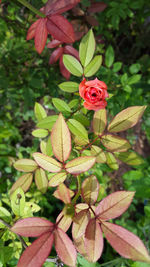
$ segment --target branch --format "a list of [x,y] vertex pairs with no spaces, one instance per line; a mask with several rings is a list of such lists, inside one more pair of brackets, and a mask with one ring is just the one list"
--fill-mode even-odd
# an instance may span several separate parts
[[25,0],[16,0],[19,2],[30,10],[37,15],[43,18],[44,18],[47,16],[38,10]]

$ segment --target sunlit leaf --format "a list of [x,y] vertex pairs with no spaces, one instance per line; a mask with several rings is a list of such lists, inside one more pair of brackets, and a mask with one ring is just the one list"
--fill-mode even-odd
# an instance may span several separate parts
[[45,118],[39,121],[41,122],[37,123],[37,125],[36,125],[38,128],[47,129],[51,131],[53,126],[56,121],[58,117],[57,115],[51,115],[53,116],[48,116]]
[[58,227],[60,228],[65,232],[68,230],[72,222],[72,217],[73,216],[69,215],[66,214],[62,211],[58,216],[56,220],[56,223],[58,223]]
[[46,117],[47,117],[47,115],[45,110],[42,106],[42,105],[36,102],[34,108],[34,112],[36,117],[38,121],[40,121]]
[[95,156],[96,158],[96,162],[99,163],[105,163],[106,161],[106,156],[104,152],[100,147],[93,145],[91,147],[91,152],[92,156]]
[[116,159],[115,159],[114,155],[110,152],[105,152],[106,157],[106,161],[108,165],[111,169],[116,170],[120,167],[119,166]]
[[108,134],[101,136],[101,141],[104,146],[111,151],[115,151],[122,152],[128,150],[131,146],[127,140],[122,138],[121,137],[109,134]]
[[79,61],[74,57],[70,55],[64,55],[63,58],[63,62],[68,71],[72,74],[78,77],[82,76],[83,72],[82,66],[81,65]]
[[69,119],[67,124],[68,124],[69,129],[73,135],[74,134],[78,139],[78,137],[82,139],[84,139],[82,140],[86,142],[84,143],[88,143],[89,141],[88,137],[88,133],[84,126],[81,123],[74,119]]
[[76,266],[76,257],[77,255],[76,250],[71,240],[63,230],[59,228],[58,227],[55,231],[54,236],[54,242],[56,251],[60,259],[67,265],[73,267],[71,266]]
[[12,218],[11,219],[11,215],[9,211],[3,207],[0,207],[0,218],[6,222],[10,222]]
[[117,158],[127,164],[130,165],[134,166],[139,165],[144,163],[144,161],[137,153],[133,152],[116,152],[114,153]]
[[29,173],[25,174],[18,178],[17,180],[13,185],[10,191],[10,194],[12,194],[16,189],[20,187],[22,188],[24,192],[28,191],[29,188],[32,182],[33,178],[33,174],[32,173]]
[[37,239],[28,247],[26,249],[21,256],[18,263],[17,267],[41,267],[50,253],[51,251],[54,239],[54,235],[49,232],[46,232]]
[[87,254],[85,244],[85,239],[83,234],[82,236],[77,239],[74,239],[74,243],[76,248],[78,252],[86,258],[87,258]]
[[118,225],[113,224],[106,222],[102,222],[102,229],[104,233],[106,238],[113,248],[123,257],[131,259],[135,261],[142,261],[150,263],[150,258],[148,254],[148,252],[141,240],[135,235],[122,227]]
[[48,132],[46,129],[37,129],[32,131],[32,135],[35,137],[42,138],[46,137],[49,133]]
[[90,77],[94,75],[99,69],[102,63],[102,56],[100,55],[98,55],[94,57],[89,64],[85,67],[84,71],[84,75],[87,77]]
[[132,127],[139,121],[144,112],[146,108],[146,106],[132,106],[134,107],[130,107],[126,109],[125,109],[116,115],[109,125],[108,127],[108,131],[111,132],[120,132]]
[[37,169],[38,165],[37,164],[34,160],[28,159],[19,159],[21,160],[17,160],[14,164],[15,169],[16,169],[20,171],[27,172],[32,172]]
[[102,253],[103,249],[103,237],[101,229],[99,224],[96,220],[95,218],[90,220],[87,226],[85,234],[85,243],[88,260],[91,262],[96,262],[100,257]]
[[86,210],[83,210],[78,213],[77,213],[73,219],[72,234],[73,238],[77,239],[82,236],[85,232],[87,225],[90,219],[90,212]]
[[50,186],[54,187],[59,185],[59,184],[63,183],[67,176],[66,172],[61,172],[59,173],[58,173],[51,177],[51,178],[49,182],[49,186]]
[[40,168],[36,170],[35,173],[35,182],[38,189],[43,193],[45,193],[47,190],[48,184],[48,180],[46,176],[45,171],[42,169]]
[[79,84],[75,82],[64,82],[58,85],[61,90],[66,92],[71,93],[79,91]]
[[42,218],[36,217],[30,217],[32,218],[28,218],[22,219],[18,221],[11,227],[11,231],[22,236],[31,237],[36,237],[41,235],[46,232],[50,232],[52,231],[54,227],[53,228],[53,223],[52,223],[49,221]]
[[67,113],[65,112],[69,113],[67,112],[71,113],[71,110],[69,106],[66,102],[61,99],[57,98],[52,98],[52,102],[53,104],[59,112],[62,112]]
[[50,172],[59,172],[61,169],[61,164],[54,159],[48,156],[41,153],[35,152],[37,153],[33,153],[33,156],[38,165],[45,170],[49,171]]
[[96,209],[95,213],[97,214],[99,219],[106,220],[112,219],[118,217],[127,210],[132,200],[135,193],[136,192],[123,191],[119,191],[114,193],[113,193],[108,196],[102,200],[96,208]]
[[99,110],[94,113],[93,122],[93,129],[95,134],[99,136],[99,135],[103,134],[104,131],[107,123],[107,116],[106,109],[101,109]]
[[24,214],[25,202],[25,196],[23,191],[22,188],[20,188],[20,187],[16,189],[11,196],[11,206],[12,210],[15,215],[22,216]]
[[93,175],[85,179],[83,183],[82,184],[82,188],[81,193],[82,191],[82,196],[85,202],[91,205],[95,203],[97,199],[99,191],[99,184],[97,178]]
[[62,162],[66,161],[69,157],[71,150],[71,135],[69,131],[68,127],[62,115],[63,114],[60,114],[56,122],[53,127],[51,135],[51,140],[53,152],[55,156],[58,160]]
[[96,159],[95,157],[88,157],[84,156],[86,157],[79,157],[75,159],[72,160],[65,165],[66,171],[72,174],[79,174],[86,171],[91,168],[94,164]]
[[56,188],[58,189],[54,192],[54,196],[62,201],[66,204],[67,204],[71,202],[72,192],[71,190],[67,188],[67,186],[63,183],[62,183]]
[[79,48],[79,55],[81,62],[84,67],[86,67],[93,57],[93,56],[95,49],[95,40],[92,29],[82,38]]

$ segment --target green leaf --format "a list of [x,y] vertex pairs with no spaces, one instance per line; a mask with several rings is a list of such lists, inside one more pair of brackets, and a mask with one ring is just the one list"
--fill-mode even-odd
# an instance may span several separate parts
[[120,132],[130,128],[134,126],[139,120],[142,116],[146,108],[146,106],[134,106],[123,110],[115,116],[108,126],[108,131],[111,132]]
[[131,146],[127,140],[118,136],[113,135],[109,134],[106,134],[101,137],[101,141],[104,146],[111,151],[115,151],[122,152],[128,150]]
[[79,114],[75,114],[73,115],[73,119],[74,119],[78,121],[86,127],[89,127],[90,126],[90,122],[88,118],[84,115],[81,113],[77,113]]
[[141,75],[140,74],[136,74],[132,76],[128,79],[128,84],[131,85],[138,82],[141,78]]
[[93,75],[97,72],[100,67],[102,63],[102,56],[100,55],[96,56],[95,56],[89,64],[85,67],[84,72],[85,76],[88,77],[89,77]]
[[67,177],[67,176],[66,172],[61,172],[59,173],[58,173],[51,177],[50,181],[49,182],[49,186],[50,186],[54,187],[59,185],[60,184],[64,182],[64,181]]
[[139,155],[134,152],[126,152],[118,153],[120,152],[116,152],[114,153],[117,158],[127,164],[130,165],[134,166],[134,165],[136,166],[144,163],[144,161]]
[[11,215],[9,211],[3,207],[0,207],[0,218],[6,222],[8,222],[8,224],[11,220]]
[[66,171],[72,174],[79,174],[86,171],[91,168],[94,164],[96,159],[95,157],[90,157],[87,156],[83,157],[76,158],[67,163],[65,166]]
[[80,60],[83,66],[86,67],[91,60],[94,54],[95,48],[95,40],[92,29],[82,38],[79,48],[79,54]]
[[33,156],[38,165],[45,170],[49,171],[50,172],[58,172],[60,171],[62,166],[61,165],[61,164],[54,159],[48,156],[38,152],[34,152],[36,153],[33,153]]
[[101,109],[99,110],[94,113],[93,120],[93,130],[95,134],[99,136],[99,135],[103,134],[104,131],[107,123],[107,114],[106,109]]
[[121,83],[124,87],[127,83],[128,79],[128,76],[125,72],[121,77]]
[[91,154],[96,157],[96,162],[99,163],[105,163],[106,161],[106,157],[104,152],[100,147],[93,145],[92,144],[91,150]]
[[134,64],[132,64],[129,68],[129,70],[131,74],[135,74],[139,72],[141,68],[141,65],[138,63]]
[[32,131],[32,135],[35,137],[42,138],[46,137],[49,133],[46,129],[37,129]]
[[14,214],[21,217],[22,215],[23,217],[25,205],[25,196],[23,191],[22,188],[18,188],[18,190],[17,188],[13,194],[12,193],[11,200],[11,204],[12,210]]
[[123,90],[129,93],[133,92],[132,91],[132,87],[128,85],[125,85],[123,89],[125,89]]
[[47,190],[48,184],[48,180],[46,176],[45,171],[42,169],[40,168],[36,170],[35,173],[35,182],[37,186],[37,187],[39,190],[40,191],[43,193],[45,193]]
[[64,55],[63,58],[63,62],[68,71],[72,74],[78,77],[82,76],[83,72],[83,69],[79,61],[74,57],[70,55]]
[[46,111],[45,110],[42,106],[42,105],[36,102],[34,108],[35,115],[38,121],[40,121],[44,118],[47,117]]
[[61,90],[69,93],[73,93],[79,91],[79,84],[75,82],[64,82],[58,85]]
[[105,63],[106,67],[110,68],[112,65],[114,61],[114,56],[115,58],[114,54],[114,50],[112,46],[110,45],[109,45],[106,51],[105,56]]
[[88,133],[84,126],[81,123],[74,119],[69,119],[67,125],[68,123],[69,130],[70,128],[71,133],[78,137],[82,139],[88,143],[89,141],[88,137]]
[[20,171],[27,172],[32,172],[38,167],[35,161],[30,159],[19,159],[21,160],[17,160],[14,164],[15,169],[16,169]]
[[69,113],[67,112],[71,113],[72,111],[69,106],[66,102],[58,98],[52,98],[53,105],[55,106],[58,111],[62,112],[66,112]]
[[68,105],[69,105],[70,108],[77,108],[79,104],[79,99],[74,99],[70,101]]
[[46,155],[48,156],[52,156],[53,154],[52,146],[51,141],[51,137],[49,137],[47,141],[46,148]]
[[114,72],[118,72],[121,68],[122,66],[122,62],[115,62],[113,65],[113,70]]
[[106,157],[106,161],[108,165],[111,169],[116,170],[119,168],[117,161],[111,152],[105,152]]
[[50,131],[52,130],[52,128],[58,117],[58,115],[51,115],[53,116],[49,116],[43,119],[38,123],[37,123],[36,127],[37,126],[38,128],[47,129]]
[[12,194],[16,189],[20,187],[24,192],[28,191],[29,188],[32,182],[33,178],[33,174],[32,173],[28,173],[26,174],[25,174],[18,178],[17,180],[13,185],[10,191],[10,194]]

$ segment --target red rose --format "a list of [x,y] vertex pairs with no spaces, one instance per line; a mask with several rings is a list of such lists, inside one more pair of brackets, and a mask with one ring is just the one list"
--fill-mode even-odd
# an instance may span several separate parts
[[104,109],[106,107],[107,103],[105,99],[106,97],[110,97],[109,96],[107,92],[107,86],[103,81],[99,81],[97,78],[94,80],[88,81],[84,78],[82,82],[80,83],[79,88],[79,93],[81,97],[85,100],[84,105],[85,108],[90,110],[94,110],[96,111],[100,109]]

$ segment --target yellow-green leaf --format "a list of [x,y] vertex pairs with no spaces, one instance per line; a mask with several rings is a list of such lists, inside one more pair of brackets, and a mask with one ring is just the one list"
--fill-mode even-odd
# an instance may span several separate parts
[[67,176],[66,172],[61,172],[59,173],[58,173],[51,177],[51,178],[49,182],[49,186],[50,186],[54,187],[59,185],[59,184],[63,183]]
[[122,161],[129,165],[133,165],[134,166],[139,165],[144,163],[144,161],[137,153],[133,152],[124,152],[120,153],[122,152],[118,153],[120,152],[116,152],[114,153],[117,158]]
[[66,112],[69,113],[67,112],[71,113],[72,111],[69,106],[66,102],[58,98],[52,98],[53,105],[55,106],[58,111],[66,113]]
[[56,122],[53,127],[51,135],[51,140],[53,152],[55,156],[58,160],[62,162],[66,161],[69,157],[71,150],[71,135],[69,131],[68,127],[62,115],[63,114],[60,114]]
[[139,121],[144,112],[146,108],[146,106],[134,106],[126,109],[117,114],[108,126],[108,131],[111,132],[120,132],[132,127]]
[[51,115],[53,116],[49,116],[43,119],[38,123],[37,124],[36,126],[39,128],[46,129],[48,129],[50,132],[52,128],[58,117],[57,115]]
[[47,117],[47,115],[45,110],[42,106],[42,105],[36,102],[34,108],[34,112],[36,117],[38,121],[40,121],[46,117]]
[[13,193],[11,196],[11,204],[12,210],[14,214],[21,217],[22,215],[23,217],[25,205],[25,196],[23,191],[22,188],[17,188]]
[[58,85],[61,90],[69,93],[73,93],[79,91],[79,84],[75,82],[64,82]]
[[79,122],[77,120],[73,119],[69,119],[67,125],[68,123],[68,126],[72,134],[73,134],[78,138],[79,136],[79,138],[84,140],[87,144],[89,142],[88,135],[88,133],[84,126]]
[[131,146],[127,140],[122,138],[121,137],[109,134],[108,134],[101,136],[101,141],[104,146],[111,151],[115,151],[122,152],[128,150]]
[[79,174],[86,171],[91,168],[94,164],[96,159],[95,157],[88,157],[84,156],[86,157],[80,157],[72,160],[65,165],[65,167],[66,171],[72,174]]
[[104,152],[100,147],[93,145],[92,144],[91,151],[92,156],[95,156],[96,158],[96,162],[99,163],[105,163],[106,161],[106,156]]
[[45,170],[49,171],[50,172],[59,172],[61,169],[62,165],[54,159],[48,156],[41,153],[35,152],[37,153],[33,153],[33,156],[38,165]]
[[94,204],[96,201],[98,196],[99,190],[99,184],[97,178],[93,175],[85,179],[83,183],[82,184],[82,191],[81,189],[83,200],[84,198],[84,201],[90,205]]
[[105,152],[106,157],[106,161],[108,165],[111,169],[116,170],[119,168],[117,161],[111,152]]
[[95,40],[92,29],[82,38],[79,48],[79,55],[81,62],[84,67],[86,67],[91,60],[94,54],[95,48]]
[[32,172],[38,167],[36,162],[34,160],[28,159],[19,159],[21,160],[17,160],[14,164],[15,169],[20,170],[18,171],[28,172]]
[[12,194],[16,189],[20,187],[22,188],[24,192],[28,191],[29,188],[32,182],[33,178],[33,174],[32,173],[29,173],[25,174],[18,178],[17,180],[13,185],[10,191],[10,194]]
[[47,190],[48,184],[48,180],[46,176],[45,171],[42,169],[40,168],[36,170],[35,173],[35,182],[37,186],[37,187],[39,190],[40,191],[43,193],[45,193]]
[[90,77],[94,75],[99,69],[102,63],[102,56],[100,55],[98,55],[94,57],[89,64],[85,67],[84,72],[84,73],[86,77]]
[[100,135],[104,132],[107,122],[107,116],[106,109],[101,109],[99,110],[94,113],[93,122],[93,128],[94,132],[96,135]]
[[78,77],[82,76],[83,72],[83,69],[79,61],[74,57],[70,55],[64,55],[63,58],[63,62],[68,71],[72,74]]
[[32,131],[32,135],[35,137],[42,138],[46,137],[48,134],[48,130],[44,129],[37,129]]

